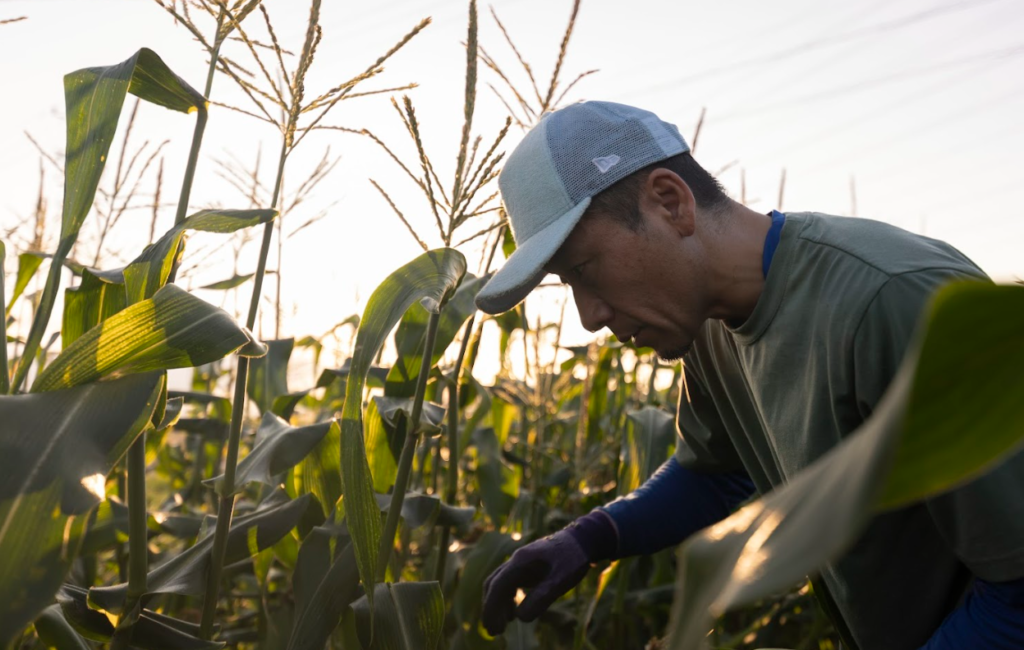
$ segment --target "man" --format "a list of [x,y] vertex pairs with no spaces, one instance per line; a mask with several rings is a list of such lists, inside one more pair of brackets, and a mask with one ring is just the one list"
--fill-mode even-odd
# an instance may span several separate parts
[[[608,328],[618,339],[654,349],[663,358],[684,360],[684,384],[676,418],[680,436],[675,454],[635,493],[588,514],[560,532],[519,549],[486,583],[483,624],[498,634],[513,617],[531,621],[583,578],[592,562],[658,551],[723,518],[748,497],[784,483],[858,427],[871,414],[893,376],[930,294],[947,280],[986,277],[981,269],[951,246],[878,222],[810,213],[760,214],[728,198],[717,181],[695,162],[678,130],[646,110],[605,102],[585,102],[547,115],[511,154],[498,182],[518,248],[480,293],[476,304],[490,314],[511,309],[551,272],[571,287],[582,323],[590,332]],[[861,649],[1024,648],[1024,455],[1019,454],[982,478],[951,493],[874,518],[860,540],[843,558],[823,568],[820,574],[839,612],[834,613]],[[513,598],[520,588],[528,591],[518,607]]]

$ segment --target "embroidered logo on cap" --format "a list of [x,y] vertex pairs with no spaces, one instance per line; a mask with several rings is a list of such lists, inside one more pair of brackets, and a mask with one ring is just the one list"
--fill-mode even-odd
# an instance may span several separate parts
[[619,156],[612,154],[612,155],[594,158],[592,161],[602,174],[607,172],[621,160]]

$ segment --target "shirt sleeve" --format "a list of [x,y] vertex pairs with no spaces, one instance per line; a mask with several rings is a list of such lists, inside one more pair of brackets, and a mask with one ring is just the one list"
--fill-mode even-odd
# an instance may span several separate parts
[[692,355],[687,355],[683,368],[683,374],[676,419],[678,439],[675,454],[676,459],[683,468],[700,472],[741,472],[745,470],[718,412],[700,375],[699,361]]
[[995,583],[978,580],[962,605],[950,614],[931,638],[920,650],[961,650],[965,648],[1010,649],[1024,648],[1024,579]]
[[[995,582],[1024,578],[1024,452],[1018,452],[989,472],[965,485],[924,501],[937,529],[951,549],[976,577]],[[958,279],[986,280],[982,273],[972,274],[965,269],[930,269],[894,276],[883,285],[867,309],[855,335],[853,346],[854,389],[860,414],[866,418],[871,414],[895,373],[912,338],[919,318],[935,290],[947,282]]]
[[683,468],[674,458],[669,458],[635,491],[610,503],[602,508],[615,525],[617,542],[614,558],[636,555],[651,554],[679,543],[694,533],[729,516],[735,508],[754,494],[754,486],[745,472],[705,473]]

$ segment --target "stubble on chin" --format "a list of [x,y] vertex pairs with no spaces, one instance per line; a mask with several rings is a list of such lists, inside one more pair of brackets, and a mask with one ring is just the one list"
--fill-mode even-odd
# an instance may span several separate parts
[[677,348],[664,351],[660,350],[656,350],[656,353],[661,361],[671,363],[681,360],[687,352],[691,349],[692,344],[684,347]]

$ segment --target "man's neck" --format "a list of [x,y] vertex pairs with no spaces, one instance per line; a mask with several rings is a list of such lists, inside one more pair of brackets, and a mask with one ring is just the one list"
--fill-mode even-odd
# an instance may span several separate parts
[[706,244],[711,262],[708,280],[711,284],[713,303],[710,307],[710,317],[720,319],[731,325],[740,324],[749,317],[758,301],[764,288],[763,257],[765,239],[772,222],[770,216],[755,211],[735,202],[731,202],[728,206],[704,218],[716,220],[714,226],[705,230],[707,237]]

